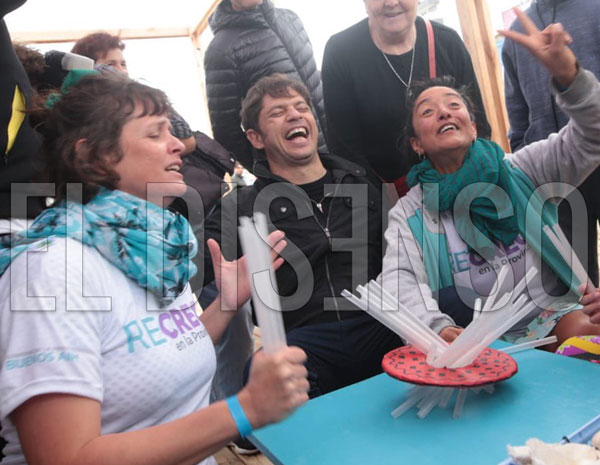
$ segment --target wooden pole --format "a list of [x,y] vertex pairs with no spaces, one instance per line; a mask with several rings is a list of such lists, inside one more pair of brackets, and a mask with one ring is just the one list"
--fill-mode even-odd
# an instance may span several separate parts
[[[209,111],[208,109],[206,88],[204,74],[204,70],[203,63],[200,57],[204,55],[201,51],[200,37],[198,36],[191,35],[190,38],[192,42],[194,50],[194,56],[197,70],[198,74],[198,78],[203,99],[206,103],[203,107],[203,112],[207,121],[210,121]],[[208,135],[212,137],[212,130]]]
[[492,129],[492,139],[500,145],[506,152],[510,152],[510,145],[507,138],[507,134],[509,126],[504,99],[504,83],[498,54],[490,19],[489,11],[486,0],[455,0],[460,20],[463,39],[472,59],[481,92],[489,123]]
[[[13,42],[17,42],[29,44],[58,43],[73,42],[91,33],[100,31],[98,30],[82,30],[60,31],[54,31],[11,32],[11,38]],[[103,29],[102,31],[119,37],[124,40],[135,39],[144,39],[167,38],[186,37],[190,36],[190,29],[185,27],[174,27],[170,28],[151,28],[129,29]]]
[[204,31],[208,25],[208,22],[210,17],[216,9],[222,0],[214,0],[210,7],[208,8],[203,17],[198,24],[193,30],[191,34],[192,37],[199,37]]

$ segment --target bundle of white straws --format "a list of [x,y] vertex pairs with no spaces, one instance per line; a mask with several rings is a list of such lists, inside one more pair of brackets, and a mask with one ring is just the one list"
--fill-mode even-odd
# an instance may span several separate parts
[[243,250],[246,258],[253,303],[261,334],[264,352],[269,354],[273,353],[286,346],[286,340],[277,285],[270,254],[270,249],[267,243],[268,232],[266,218],[262,213],[255,213],[254,222],[248,217],[241,217],[239,231]]
[[[499,270],[494,293],[489,296],[481,309],[481,299],[476,299],[473,320],[450,345],[411,312],[374,280],[356,289],[360,297],[344,290],[341,295],[372,316],[427,356],[427,364],[437,368],[459,368],[472,364],[482,351],[490,344],[539,308],[549,308],[551,303],[550,297],[542,302],[533,302],[524,291],[527,285],[538,272],[533,266],[511,292],[506,292],[498,299],[509,271],[509,264]],[[431,386],[417,386],[410,391],[406,401],[391,413],[395,418],[414,406],[419,407],[419,417],[424,418],[435,406],[446,407],[455,389]],[[558,225],[551,227],[545,225],[544,230],[567,264],[571,263],[574,275],[581,283],[588,283],[589,279],[582,265],[573,252],[567,239]],[[508,354],[556,342],[556,336],[551,336],[502,349]],[[459,417],[468,390],[459,388],[453,417]],[[493,393],[493,386],[485,386],[481,388]]]

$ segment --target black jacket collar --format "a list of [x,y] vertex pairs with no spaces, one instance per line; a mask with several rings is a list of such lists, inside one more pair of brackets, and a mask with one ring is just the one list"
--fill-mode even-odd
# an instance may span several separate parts
[[[347,175],[351,175],[358,178],[363,178],[366,182],[366,172],[362,167],[354,163],[336,156],[328,154],[329,155],[320,155],[321,160],[326,169],[330,170],[336,183],[340,182],[342,178]],[[257,179],[256,183],[262,184],[266,184],[274,182],[290,182],[285,179],[270,172],[266,159],[261,159],[254,162],[253,172]]]

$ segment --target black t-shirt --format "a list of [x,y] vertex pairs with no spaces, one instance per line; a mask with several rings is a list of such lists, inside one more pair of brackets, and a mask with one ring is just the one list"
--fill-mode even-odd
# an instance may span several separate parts
[[[299,185],[307,194],[313,205],[313,210],[316,208],[323,213],[323,206],[328,197],[332,195],[332,189],[334,181],[331,171],[327,170],[325,175],[319,179],[313,182],[301,185]],[[330,188],[326,188],[327,184],[329,184]]]

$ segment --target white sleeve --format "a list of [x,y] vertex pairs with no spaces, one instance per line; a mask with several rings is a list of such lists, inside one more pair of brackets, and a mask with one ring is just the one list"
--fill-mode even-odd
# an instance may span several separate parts
[[441,312],[429,286],[421,249],[417,243],[409,226],[406,212],[401,198],[392,209],[389,214],[389,220],[385,235],[387,246],[383,262],[382,272],[377,279],[381,286],[397,298],[401,304],[436,332],[440,332],[444,327],[455,325],[454,321],[447,315]]
[[[51,393],[65,393],[83,396],[102,401],[103,392],[101,372],[102,334],[102,322],[107,312],[97,311],[102,308],[101,299],[89,299],[83,295],[101,295],[101,285],[90,278],[86,279],[85,292],[81,292],[83,270],[93,276],[91,263],[84,264],[83,255],[67,264],[66,243],[71,247],[86,247],[74,240],[56,239],[45,251],[22,253],[14,259],[11,265],[0,279],[0,421],[4,420],[15,408],[34,396]],[[85,309],[88,311],[66,311],[66,293],[69,289],[69,307]]]
[[539,186],[550,182],[560,182],[570,185],[565,189],[551,190],[556,197],[566,197],[573,189],[579,185],[600,165],[600,85],[591,72],[581,69],[567,91],[560,93],[553,88],[558,105],[570,118],[569,123],[556,134],[551,134],[547,139],[535,142],[506,157],[526,173],[535,185]]

